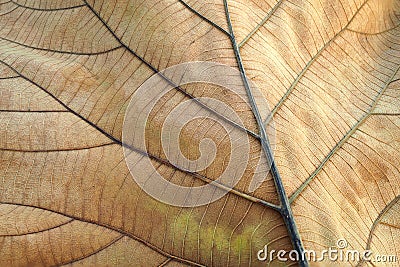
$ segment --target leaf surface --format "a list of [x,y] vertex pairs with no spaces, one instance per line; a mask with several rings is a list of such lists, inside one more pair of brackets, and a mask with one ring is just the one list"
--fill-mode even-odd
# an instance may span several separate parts
[[[400,4],[398,0],[335,1],[249,0],[77,1],[15,1],[0,1],[0,211],[1,265],[104,265],[175,266],[197,265],[216,266],[230,265],[265,266],[257,258],[257,252],[266,245],[271,249],[314,249],[318,251],[334,246],[339,239],[346,239],[349,249],[370,249],[375,253],[400,256],[397,244],[399,239],[400,153],[400,27]],[[228,136],[234,133],[248,139],[250,151],[241,179],[227,195],[215,202],[199,207],[183,208],[166,205],[147,195],[135,182],[126,164],[123,149],[123,121],[130,101],[140,85],[160,70],[193,60],[222,63],[242,71],[240,97],[222,88],[205,83],[177,86],[157,102],[147,122],[145,147],[133,147],[132,152],[139,160],[148,157],[162,177],[176,184],[195,187],[217,179],[226,168],[232,149]],[[161,144],[161,130],[167,117],[180,103],[202,97],[212,98],[229,104],[244,124],[239,126],[212,106],[202,102],[193,103],[189,109],[206,111],[207,119],[194,119],[184,127],[179,140],[184,155],[191,160],[199,157],[199,143],[206,138],[213,140],[217,149],[215,161],[202,171],[192,172],[169,161]],[[255,173],[263,179],[255,191],[250,190]],[[271,266],[297,265],[294,261],[281,262],[274,258]],[[273,150],[274,161],[269,172],[268,153]],[[263,93],[255,95],[249,83],[254,83]],[[349,262],[349,266],[370,264],[363,262]],[[276,136],[265,136],[271,127]],[[261,104],[266,99],[272,110]],[[163,77],[167,85],[171,77]]]

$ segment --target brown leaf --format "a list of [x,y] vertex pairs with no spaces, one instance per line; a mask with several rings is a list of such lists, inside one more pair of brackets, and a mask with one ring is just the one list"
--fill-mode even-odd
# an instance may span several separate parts
[[[400,256],[398,248],[399,232],[400,160],[400,70],[400,4],[399,0],[333,1],[246,0],[82,1],[13,1],[0,1],[0,213],[1,265],[18,266],[80,265],[85,266],[185,266],[189,265],[226,266],[264,266],[269,263],[257,260],[257,252],[267,245],[269,250],[313,249],[318,252],[336,246],[339,239],[346,239],[348,249],[362,250],[371,249],[374,254]],[[177,64],[194,61],[217,62],[242,71],[239,81],[224,73],[227,85],[237,85],[241,89],[236,93],[205,82],[176,86],[170,76],[159,75],[160,83],[174,88],[156,102],[146,122],[145,146],[124,142],[124,123],[130,102],[143,83],[159,71]],[[249,150],[240,181],[223,197],[206,205],[194,207],[178,207],[162,203],[149,196],[134,180],[135,176],[151,177],[147,169],[131,173],[125,160],[127,149],[139,163],[147,159],[166,180],[181,186],[196,187],[218,179],[227,168],[234,150],[228,137],[234,134],[249,143]],[[215,99],[230,106],[244,125],[239,124],[216,106],[198,100],[189,106],[186,113],[201,111],[207,118],[195,119],[186,124],[179,136],[179,145],[183,155],[191,161],[201,157],[201,140],[212,139],[216,147],[215,160],[203,170],[193,172],[169,160],[164,149],[162,129],[168,116],[184,101],[203,98]],[[331,262],[327,259],[320,266],[370,265],[364,261]],[[281,262],[274,256],[271,266],[297,265],[295,261]],[[374,262],[372,266],[396,266],[396,263]],[[226,183],[214,190],[227,191]],[[261,180],[254,181],[256,174]]]

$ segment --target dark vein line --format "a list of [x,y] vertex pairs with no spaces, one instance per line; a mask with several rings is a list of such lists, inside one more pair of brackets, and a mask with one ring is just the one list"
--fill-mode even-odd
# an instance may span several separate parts
[[[374,232],[376,228],[381,221],[382,219],[387,213],[400,199],[400,195],[398,195],[389,203],[385,206],[383,210],[382,210],[374,221],[371,227],[367,241],[366,246],[366,250],[370,250],[370,248]],[[361,266],[362,263],[366,261],[362,260],[357,264],[357,266]]]
[[385,116],[399,116],[400,114],[400,113],[392,113],[376,112],[372,112],[371,115],[378,116],[384,115]]
[[165,256],[181,262],[183,262],[195,266],[206,267],[196,263],[170,254],[153,245],[142,239],[130,233],[118,228],[108,224],[96,222],[96,221],[78,217],[74,215],[68,215],[56,210],[51,210],[51,209],[38,206],[29,204],[13,203],[12,202],[0,201],[0,204],[6,204],[24,207],[28,207],[35,208],[61,215],[68,218],[83,222],[92,224],[109,229],[110,230],[114,231],[131,238],[149,247],[159,253]]
[[64,51],[51,49],[45,48],[36,47],[27,45],[13,40],[7,39],[9,38],[0,37],[0,40],[2,40],[10,42],[27,48],[44,51],[48,52],[52,52],[56,53],[74,55],[85,55],[89,56],[105,54],[111,52],[120,48],[122,48],[122,46],[118,46],[104,51],[96,52],[80,52]]
[[279,0],[279,2],[275,4],[275,5],[267,14],[261,22],[259,22],[257,26],[238,44],[238,46],[240,49],[256,32],[267,22],[280,6],[282,4],[283,0]]
[[283,104],[286,99],[287,99],[299,82],[301,80],[312,65],[317,59],[330,45],[332,43],[345,31],[346,31],[348,27],[354,19],[359,12],[369,0],[366,0],[357,10],[354,14],[353,16],[348,23],[325,44],[324,45],[311,59],[305,66],[297,76],[288,89],[279,101],[268,115],[264,123],[269,124],[275,114]]
[[[236,42],[228,8],[227,0],[224,0],[225,11],[229,30],[232,37],[231,40],[236,59],[251,106],[258,125],[259,130],[261,134],[260,142],[266,156],[271,167],[271,171],[280,201],[281,207],[280,212],[287,228],[290,239],[294,248],[300,255],[304,255],[304,248],[299,234],[285,189],[282,180],[275,162],[266,131],[265,126],[263,122],[250,87],[243,65],[239,49]],[[300,266],[308,266],[307,258],[301,257],[298,262]]]
[[213,185],[220,189],[231,193],[241,197],[250,201],[270,208],[279,212],[281,211],[281,207],[269,202],[259,198],[253,196],[239,190],[227,186],[216,180],[213,180],[196,172],[192,172],[179,168],[179,166],[174,165],[167,160],[158,157],[149,153],[136,148],[124,143],[121,143],[122,146],[132,151],[140,154],[156,161],[167,166],[194,177],[201,180],[206,183],[209,184],[213,182]]
[[162,73],[134,51],[120,39],[110,27],[104,20],[93,8],[86,0],[84,1],[88,7],[93,13],[102,23],[119,43],[123,47],[136,57],[148,67],[155,73],[165,80],[168,84],[175,88],[186,96],[190,98],[197,104],[203,108],[217,116],[219,118],[223,120],[237,128],[246,132],[250,135],[257,139],[261,138],[255,133],[246,128],[245,128],[213,110],[205,104],[183,89],[172,81]]
[[55,229],[66,225],[72,223],[70,222],[76,221],[73,219],[71,219],[67,221],[58,225],[50,227],[50,228],[40,230],[31,232],[24,233],[18,234],[8,234],[0,235],[0,237],[15,237],[29,235],[41,233]]
[[398,66],[384,86],[380,90],[371,103],[367,111],[350,129],[342,138],[332,149],[316,169],[299,187],[290,197],[290,203],[294,202],[299,195],[307,186],[317,175],[321,171],[325,165],[330,159],[347,141],[369,117],[372,113],[380,99],[386,90],[389,86],[393,79],[399,71],[400,65]]
[[107,132],[103,129],[73,110],[55,96],[40,85],[26,77],[20,73],[14,68],[8,64],[1,60],[0,62],[7,66],[15,72],[19,74],[21,78],[22,78],[36,86],[46,93],[74,115],[85,122],[108,138],[116,144],[120,145],[126,148],[143,156],[148,157],[165,165],[177,170],[195,177],[207,183],[214,181],[214,185],[221,189],[232,193],[254,202],[262,205],[267,206],[275,210],[279,210],[280,208],[274,204],[247,194],[238,190],[231,188],[217,181],[215,181],[205,176],[199,174],[195,172],[191,172],[187,170],[181,169],[171,163],[167,160],[158,157],[149,153],[136,148],[124,143]]
[[21,76],[18,75],[14,75],[16,76],[8,76],[0,77],[0,80],[5,80],[18,78]]
[[0,77],[0,80],[4,80],[18,78],[21,76],[9,76],[7,77]]
[[0,13],[0,16],[6,15],[10,13],[11,13],[17,9],[19,8],[17,7],[15,7],[15,8],[4,13]]
[[400,226],[392,224],[393,223],[382,222],[381,220],[380,224],[386,226],[393,228],[398,229],[400,230]]
[[14,110],[0,109],[0,112],[7,113],[61,113],[66,112],[64,113],[69,113],[69,111],[65,110]]
[[177,0],[181,3],[188,9],[193,13],[208,23],[222,32],[229,37],[231,37],[230,33],[228,32],[220,26],[207,18],[201,14],[184,1],[182,0]]
[[113,145],[117,145],[114,143],[106,143],[104,144],[103,144],[92,146],[85,147],[75,148],[47,149],[42,150],[38,149],[33,150],[21,149],[16,149],[0,148],[0,151],[18,152],[25,153],[43,153],[60,152],[79,151],[83,150],[87,150]]
[[101,128],[78,113],[73,110],[54,95],[48,91],[40,85],[34,81],[25,76],[20,73],[13,67],[7,63],[0,59],[0,63],[4,64],[15,72],[19,74],[21,78],[31,83],[42,90],[61,105],[68,111],[87,123],[94,128],[110,139],[114,142],[121,145],[121,141],[111,135]]
[[52,8],[48,9],[42,8],[29,7],[29,6],[22,5],[14,1],[8,1],[19,7],[26,9],[38,11],[56,11],[67,10],[74,9],[82,7],[86,6],[84,5],[86,4],[82,4],[80,5],[67,7],[57,8]]
[[400,80],[400,78],[396,78],[398,79],[394,79],[391,83],[394,83]]

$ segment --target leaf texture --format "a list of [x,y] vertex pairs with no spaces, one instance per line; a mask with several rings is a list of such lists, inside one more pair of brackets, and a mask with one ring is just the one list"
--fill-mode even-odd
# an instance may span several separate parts
[[[269,263],[257,260],[257,252],[266,245],[272,250],[313,249],[319,251],[336,245],[336,241],[345,238],[349,249],[370,249],[377,254],[396,255],[399,260],[400,180],[400,2],[396,0],[261,0],[188,0],[36,1],[2,0],[0,4],[0,213],[1,266],[28,266],[78,265],[83,266],[235,266],[294,266],[298,264],[306,266],[307,262],[280,262],[275,258]],[[240,97],[222,88],[205,83],[177,86],[157,102],[147,122],[146,147],[133,147],[132,152],[139,159],[147,158],[164,178],[176,184],[193,187],[215,180],[225,171],[232,149],[227,136],[236,131],[249,140],[249,158],[240,181],[221,199],[203,206],[190,208],[173,207],[157,201],[145,193],[135,182],[124,158],[123,129],[124,117],[133,95],[145,81],[160,70],[193,60],[221,63],[243,71]],[[193,120],[183,128],[179,141],[186,158],[198,159],[200,141],[208,137],[215,142],[217,150],[214,162],[203,171],[192,172],[169,161],[161,145],[161,130],[168,115],[182,102],[201,97],[213,98],[230,105],[244,123],[241,127],[206,103],[196,102],[189,108],[205,110],[208,119]],[[324,261],[321,266],[396,266],[396,263],[334,262]],[[255,191],[249,189],[255,173],[264,179]],[[268,145],[265,135],[271,128],[275,133]],[[263,95],[256,95],[249,83],[255,83]],[[262,104],[262,100],[269,102],[271,112]],[[267,153],[273,149],[273,163]],[[170,77],[162,77],[168,85]]]

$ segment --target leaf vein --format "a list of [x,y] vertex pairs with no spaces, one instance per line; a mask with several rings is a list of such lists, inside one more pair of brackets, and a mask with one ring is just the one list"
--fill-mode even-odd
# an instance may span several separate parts
[[323,168],[330,159],[347,141],[358,129],[368,118],[372,113],[380,99],[400,69],[400,65],[399,64],[396,70],[395,70],[390,78],[375,97],[370,106],[368,110],[349,130],[342,138],[332,149],[316,169],[289,198],[290,203],[293,203],[298,196],[317,175]]

